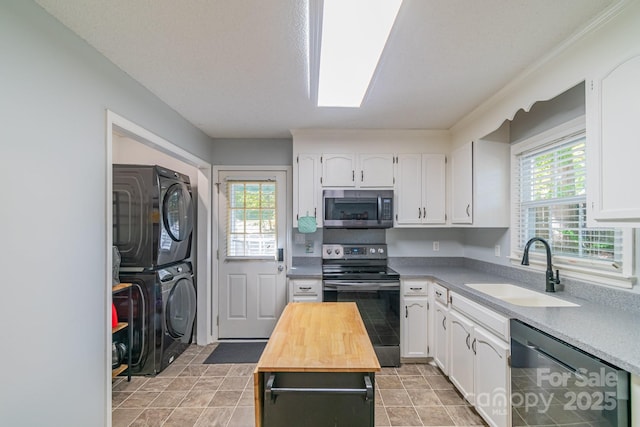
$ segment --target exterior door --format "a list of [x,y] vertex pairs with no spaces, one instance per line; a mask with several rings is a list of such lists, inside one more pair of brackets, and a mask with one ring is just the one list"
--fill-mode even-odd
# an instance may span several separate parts
[[218,248],[219,268],[219,338],[268,338],[272,331],[286,303],[286,272],[284,251],[286,235],[286,171],[219,171],[219,244]]

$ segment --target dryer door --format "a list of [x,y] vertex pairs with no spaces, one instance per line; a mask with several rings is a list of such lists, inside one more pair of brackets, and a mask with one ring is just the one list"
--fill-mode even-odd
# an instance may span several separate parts
[[193,226],[193,214],[192,197],[186,185],[182,183],[177,183],[170,186],[165,194],[162,207],[164,227],[168,235],[173,241],[180,242],[187,240],[192,232]]
[[191,339],[196,312],[196,294],[194,285],[192,280],[188,278],[181,278],[175,284],[170,291],[166,301],[165,312],[166,330],[171,337],[184,343],[189,343]]

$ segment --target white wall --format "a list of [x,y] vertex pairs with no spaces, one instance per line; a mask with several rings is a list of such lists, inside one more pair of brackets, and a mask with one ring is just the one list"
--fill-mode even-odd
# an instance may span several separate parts
[[193,190],[197,189],[197,185],[198,179],[197,175],[198,171],[197,168],[171,156],[148,146],[127,136],[122,136],[114,135],[113,141],[112,164],[119,164],[159,165],[172,170],[189,176],[191,186]]
[[0,258],[3,271],[3,295],[0,299],[1,342],[0,363],[3,368],[0,390],[0,424],[9,426],[105,426],[108,417],[106,404],[111,383],[107,376],[107,312],[105,282],[111,267],[106,265],[107,253],[106,201],[107,189],[106,108],[110,109],[203,159],[211,158],[211,140],[65,28],[30,0],[3,0],[0,4],[0,51],[3,55],[0,70],[0,178],[4,185],[0,222],[3,226]]
[[288,166],[292,165],[292,140],[288,139],[214,139],[212,154],[212,163],[216,165],[261,165]]

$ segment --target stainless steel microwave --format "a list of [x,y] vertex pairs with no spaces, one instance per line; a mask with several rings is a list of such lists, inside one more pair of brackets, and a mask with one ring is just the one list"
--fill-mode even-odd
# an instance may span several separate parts
[[393,190],[323,190],[323,226],[327,228],[393,228]]

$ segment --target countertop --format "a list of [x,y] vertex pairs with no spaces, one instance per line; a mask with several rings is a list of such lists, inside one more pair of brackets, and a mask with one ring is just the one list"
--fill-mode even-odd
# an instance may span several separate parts
[[286,306],[274,330],[256,367],[256,372],[377,372],[381,369],[356,304],[347,302],[335,303],[292,303]]
[[[640,376],[640,312],[633,310],[627,310],[577,297],[566,292],[555,292],[554,296],[581,305],[577,307],[526,307],[513,305],[465,286],[465,283],[510,283],[540,292],[544,292],[544,280],[534,283],[520,281],[467,266],[451,265],[438,266],[422,265],[392,265],[394,269],[400,273],[402,279],[433,279],[449,289],[486,306],[510,318],[518,319],[559,339],[618,367]],[[304,265],[297,268],[291,269],[287,275],[291,278],[321,278],[321,265]]]

